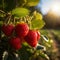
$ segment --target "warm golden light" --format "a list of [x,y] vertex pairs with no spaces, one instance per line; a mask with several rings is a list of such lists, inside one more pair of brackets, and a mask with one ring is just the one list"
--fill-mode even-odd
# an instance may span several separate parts
[[52,13],[57,14],[55,15],[60,15],[60,4],[58,3],[54,3],[51,8]]

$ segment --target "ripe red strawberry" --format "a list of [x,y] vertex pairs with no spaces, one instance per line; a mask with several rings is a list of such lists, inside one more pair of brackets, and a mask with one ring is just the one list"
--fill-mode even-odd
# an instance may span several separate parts
[[40,38],[40,33],[41,32],[37,31],[37,40],[41,39]]
[[32,30],[31,29],[25,38],[25,40],[30,46],[35,47],[37,44],[37,35],[36,31]]
[[8,24],[8,25],[3,24],[2,29],[3,32],[6,36],[10,36],[12,33],[14,29],[14,26],[12,24]]
[[20,23],[16,25],[15,30],[18,36],[20,37],[24,37],[28,34],[29,28],[29,26],[25,23]]
[[16,37],[14,37],[10,39],[9,42],[9,43],[12,47],[13,48],[16,50],[19,50],[21,47],[21,42],[20,38]]

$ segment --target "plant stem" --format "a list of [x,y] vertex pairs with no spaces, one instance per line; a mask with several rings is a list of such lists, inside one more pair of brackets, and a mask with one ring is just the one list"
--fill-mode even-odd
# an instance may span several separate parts
[[0,10],[1,13],[6,14],[4,11]]

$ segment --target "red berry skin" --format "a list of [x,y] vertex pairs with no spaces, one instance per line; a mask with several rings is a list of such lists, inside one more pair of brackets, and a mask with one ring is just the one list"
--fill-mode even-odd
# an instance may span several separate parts
[[40,33],[41,32],[37,31],[37,42],[40,38]]
[[36,31],[32,30],[31,29],[25,38],[25,40],[31,47],[35,47],[37,44],[37,35]]
[[12,33],[14,29],[14,26],[12,24],[8,24],[8,25],[3,24],[2,29],[3,33],[7,36],[11,36]]
[[20,38],[16,37],[14,37],[10,39],[9,42],[9,43],[12,47],[13,48],[16,50],[19,50],[21,47],[21,42]]
[[29,30],[29,26],[25,23],[21,23],[17,24],[15,28],[16,34],[20,37],[24,37],[28,34]]

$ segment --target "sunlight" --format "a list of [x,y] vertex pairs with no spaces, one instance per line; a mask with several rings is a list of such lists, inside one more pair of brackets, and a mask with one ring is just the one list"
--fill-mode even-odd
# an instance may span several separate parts
[[41,0],[37,7],[39,10],[40,8],[41,13],[44,15],[45,15],[51,12],[51,13],[59,16],[60,14],[60,0]]
[[60,5],[57,1],[57,3],[54,3],[51,8],[51,12],[57,15],[60,15]]

